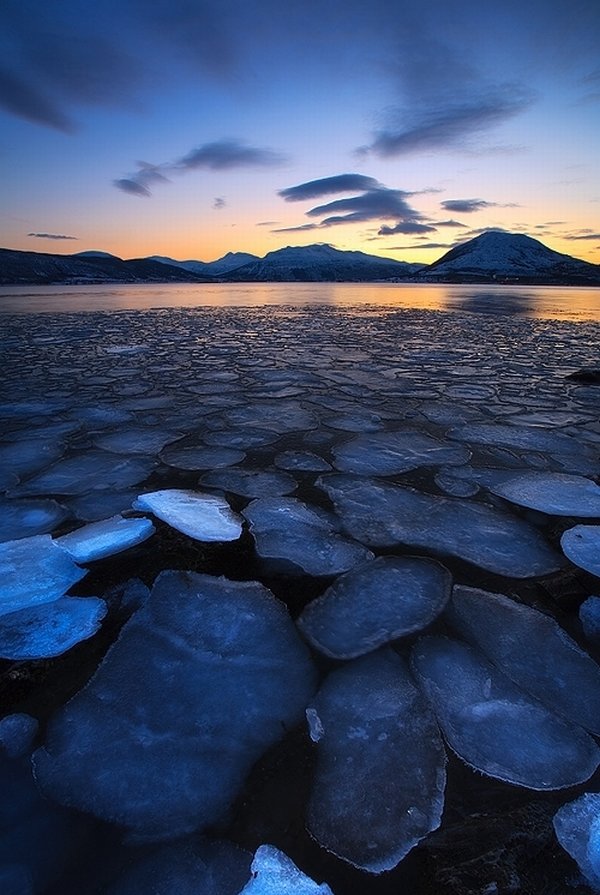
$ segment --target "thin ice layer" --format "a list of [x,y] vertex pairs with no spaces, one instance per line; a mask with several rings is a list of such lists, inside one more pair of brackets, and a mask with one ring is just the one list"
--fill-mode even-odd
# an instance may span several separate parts
[[284,472],[274,470],[236,469],[216,469],[210,471],[202,476],[199,483],[202,485],[217,488],[250,498],[281,496],[293,492],[297,487],[297,482],[293,477]]
[[0,541],[15,540],[40,534],[49,533],[69,516],[69,512],[65,507],[53,500],[40,498],[40,499],[6,500],[0,500]]
[[329,475],[320,477],[317,483],[330,497],[346,531],[353,537],[367,545],[381,547],[403,545],[427,549],[438,555],[456,556],[495,573],[517,578],[524,578],[547,574],[560,568],[560,558],[552,549],[538,530],[526,522],[483,503],[430,495],[400,485],[347,475]]
[[341,576],[320,596],[307,605],[298,620],[299,627],[314,647],[334,658],[349,659],[374,650],[386,642],[423,629],[441,612],[449,599],[452,581],[450,573],[440,563],[416,557],[380,557],[355,568]]
[[377,873],[394,868],[416,844],[440,824],[444,801],[446,756],[437,725],[431,710],[412,679],[403,660],[391,650],[386,649],[350,663],[330,674],[307,711],[312,737],[318,744],[318,761],[307,813],[308,830],[326,850],[361,869]]
[[78,567],[66,553],[52,541],[51,535],[38,535],[28,538],[6,542],[0,545],[0,615],[11,613],[29,606],[50,602],[59,598],[74,584],[86,575],[87,571]]
[[89,638],[98,631],[107,610],[105,601],[94,597],[83,598],[65,597],[52,602],[26,608],[0,617],[0,657],[4,659],[17,660],[33,660],[56,657],[64,653],[80,642]]
[[424,692],[430,701],[448,744],[470,766],[488,775],[513,784],[537,790],[549,790],[569,787],[587,780],[600,765],[600,751],[594,740],[582,729],[561,719],[515,686],[478,651],[464,643],[443,637],[427,636],[418,641],[412,652],[412,666]]
[[45,471],[21,484],[15,491],[15,495],[62,494],[75,495],[84,494],[90,491],[128,488],[146,479],[156,466],[156,461],[147,457],[121,456],[98,450],[88,450],[60,461]]
[[538,510],[550,515],[563,515],[589,518],[600,517],[600,487],[587,477],[549,472],[537,472],[531,471],[504,477],[504,481],[487,484],[487,488],[494,493],[518,505]]
[[450,622],[460,635],[480,648],[512,681],[545,704],[553,711],[596,734],[600,734],[600,668],[594,660],[581,649],[551,617],[502,595],[464,586],[454,586],[448,613]]
[[230,541],[239,539],[242,531],[241,519],[231,508],[223,497],[196,491],[175,489],[166,489],[144,494],[138,497],[133,505],[135,509],[149,511],[177,530],[199,541]]
[[257,582],[236,582],[190,572],[167,571],[160,574],[149,597],[126,624],[91,681],[51,721],[45,746],[34,755],[37,780],[49,798],[128,828],[135,838],[149,840],[171,839],[211,825],[221,818],[236,796],[251,765],[291,727],[299,722],[314,690],[315,678],[311,660],[284,605]]
[[258,555],[265,559],[281,561],[290,565],[290,571],[298,568],[310,575],[321,576],[340,574],[361,563],[373,558],[373,554],[363,546],[340,535],[338,522],[333,515],[315,507],[311,507],[294,498],[261,498],[253,501],[243,510],[243,514],[250,524],[250,530],[254,538]]

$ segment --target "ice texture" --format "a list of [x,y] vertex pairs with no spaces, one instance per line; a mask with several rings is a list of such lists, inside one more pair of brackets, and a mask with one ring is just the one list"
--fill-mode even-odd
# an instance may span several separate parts
[[594,660],[581,649],[551,617],[502,595],[470,587],[454,586],[448,613],[450,621],[460,635],[475,645],[518,686],[547,705],[550,709],[596,734],[600,734],[600,668]]
[[108,432],[97,436],[94,441],[95,445],[101,449],[119,454],[132,454],[153,455],[158,453],[168,444],[180,439],[184,433],[162,430],[152,427],[130,427]]
[[135,838],[149,840],[173,839],[213,824],[221,817],[236,796],[250,767],[288,728],[298,723],[314,690],[315,676],[308,652],[284,606],[260,583],[231,581],[191,572],[167,571],[160,574],[148,599],[126,624],[89,684],[55,715],[49,726],[46,744],[34,756],[36,778],[47,797],[126,827]]
[[28,499],[18,500],[0,500],[0,542],[49,533],[69,516],[69,512],[65,507],[53,500],[47,499]]
[[64,653],[78,643],[92,636],[100,627],[107,610],[104,600],[93,597],[82,598],[64,597],[49,603],[45,603],[0,616],[0,658],[15,660],[32,660],[55,657]]
[[111,518],[88,524],[56,539],[55,542],[63,549],[78,563],[86,563],[121,552],[146,540],[154,533],[155,529],[151,521],[145,518],[125,518],[120,515],[116,515]]
[[0,721],[0,754],[10,758],[18,758],[30,754],[39,727],[38,720],[25,713],[15,713],[3,717]]
[[274,459],[274,465],[279,468],[290,471],[311,472],[323,472],[331,470],[331,465],[321,457],[309,451],[295,451],[289,450],[276,455]]
[[251,878],[238,895],[334,895],[327,883],[318,884],[303,873],[286,854],[271,845],[262,845],[257,850],[251,865]]
[[148,477],[157,464],[152,458],[132,456],[122,456],[98,450],[89,450],[83,453],[61,460],[43,472],[21,484],[15,490],[15,495],[34,495],[57,494],[75,495],[84,494],[90,491],[128,488],[141,482]]
[[430,700],[447,742],[460,758],[473,768],[498,779],[535,790],[547,790],[565,788],[587,780],[600,765],[600,751],[594,740],[582,729],[562,719],[520,690],[478,651],[464,643],[444,637],[427,636],[418,641],[412,652],[412,666],[425,693]]
[[560,568],[560,559],[538,530],[528,523],[483,503],[430,495],[402,486],[367,478],[336,474],[319,477],[317,483],[330,497],[347,533],[368,546],[383,547],[401,545],[432,550],[435,554],[456,556],[495,573],[516,578],[526,578],[550,573]]
[[600,487],[588,478],[560,473],[531,471],[508,476],[501,482],[487,484],[488,490],[518,505],[538,510],[547,514],[593,518],[600,517]]
[[199,484],[205,486],[217,488],[250,498],[279,496],[289,494],[297,489],[297,481],[287,473],[273,470],[235,469],[216,469],[204,474],[201,478]]
[[319,691],[307,713],[313,738],[318,744],[317,766],[307,813],[307,828],[323,847],[362,870],[377,873],[394,868],[416,844],[439,825],[444,803],[446,755],[433,713],[412,679],[403,660],[389,648],[349,663],[330,674]]
[[223,417],[228,428],[240,428],[263,429],[282,434],[295,431],[305,431],[316,427],[318,423],[316,416],[309,410],[303,407],[299,401],[289,400],[279,400],[275,401],[259,401],[246,403],[242,406],[233,408],[224,412]]
[[299,627],[313,646],[330,657],[342,659],[350,659],[376,649],[384,643],[425,628],[444,608],[450,597],[452,579],[448,570],[435,561],[414,557],[379,557],[342,575],[320,596],[307,605],[298,620]]
[[597,646],[600,645],[600,596],[592,595],[583,602],[579,609],[579,618],[583,628],[586,639],[590,642]]
[[561,546],[568,559],[576,565],[595,576],[600,577],[600,525],[578,525],[565,531],[561,538]]
[[0,467],[5,472],[11,472],[21,478],[25,478],[34,474],[56,462],[65,452],[65,443],[57,438],[40,438],[24,437],[17,440],[0,444]]
[[50,535],[38,535],[0,544],[0,616],[34,605],[50,602],[59,598],[74,584],[86,575],[87,571],[78,567],[67,553],[54,543]]
[[450,442],[443,442],[426,433],[410,430],[402,430],[394,432],[382,432],[360,436],[333,448],[335,468],[343,472],[370,475],[391,475],[426,466],[462,464],[468,462],[471,452],[463,446]]
[[265,559],[276,560],[289,565],[289,572],[299,569],[311,575],[322,576],[339,574],[373,557],[372,553],[362,545],[339,535],[339,523],[333,515],[315,507],[311,507],[295,498],[262,498],[253,501],[243,510],[243,514],[250,524],[250,530],[254,538],[258,555]]
[[243,461],[246,457],[245,452],[225,447],[186,446],[176,447],[163,451],[160,456],[161,460],[168,465],[176,468],[190,470],[207,470],[230,466]]
[[135,509],[149,511],[172,527],[194,539],[207,542],[238,540],[242,531],[242,523],[240,518],[230,507],[225,498],[211,494],[189,490],[167,489],[140,495],[133,504]]
[[126,870],[116,883],[109,888],[105,895],[176,895],[237,895],[250,875],[251,854],[226,841],[212,841],[200,839],[187,839],[180,842],[161,846]]
[[577,799],[562,806],[555,815],[553,823],[558,841],[577,863],[582,873],[595,893],[600,893],[600,792],[585,793]]

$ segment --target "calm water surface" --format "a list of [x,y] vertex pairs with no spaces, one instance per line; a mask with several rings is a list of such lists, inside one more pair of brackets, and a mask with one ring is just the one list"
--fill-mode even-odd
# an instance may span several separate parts
[[345,307],[364,305],[521,316],[539,319],[557,319],[577,321],[600,321],[600,287],[583,287],[417,284],[369,283],[251,283],[247,284],[178,284],[6,286],[0,288],[0,312],[21,313],[97,311],[206,306],[218,307],[316,304]]

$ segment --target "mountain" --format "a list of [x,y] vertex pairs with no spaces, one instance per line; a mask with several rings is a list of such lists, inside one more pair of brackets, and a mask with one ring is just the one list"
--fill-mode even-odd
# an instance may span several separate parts
[[327,244],[316,244],[302,247],[287,247],[268,253],[265,257],[239,267],[223,277],[229,281],[368,281],[413,276],[422,266],[371,255],[356,251],[340,251]]
[[178,267],[191,272],[215,276],[221,275],[241,266],[253,261],[258,260],[258,256],[249,253],[239,252],[228,252],[226,255],[212,262],[206,262],[194,260],[179,261],[163,256],[153,256],[148,260],[153,260],[165,264]]
[[88,250],[80,252],[74,254],[73,257],[86,258],[110,258],[118,260],[124,260],[113,254],[106,252],[98,250]]
[[477,237],[454,248],[421,272],[420,278],[429,281],[458,282],[505,282],[573,284],[578,285],[600,283],[600,266],[576,259],[550,249],[534,238],[524,235],[495,230],[485,232]]
[[212,282],[212,278],[196,274],[147,259],[136,259],[124,261],[111,255],[57,255],[4,249],[0,249],[0,284],[50,284],[55,283],[68,284],[117,282],[122,283],[149,282]]

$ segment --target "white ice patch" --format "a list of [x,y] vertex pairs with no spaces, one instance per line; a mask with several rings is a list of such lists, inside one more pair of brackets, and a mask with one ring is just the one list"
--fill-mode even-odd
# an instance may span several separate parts
[[332,891],[326,883],[318,884],[303,873],[292,861],[287,855],[271,845],[262,845],[257,850],[251,866],[251,879],[238,895],[333,895]]
[[233,541],[240,537],[242,530],[242,520],[230,507],[225,498],[210,494],[187,490],[167,489],[140,495],[132,505],[138,510],[148,510],[174,528],[199,541]]
[[553,823],[557,838],[560,844],[576,862],[594,892],[600,893],[600,793],[592,792],[584,794],[577,799],[562,806],[556,814]]
[[0,544],[0,615],[11,613],[29,606],[51,602],[64,595],[70,587],[86,575],[87,571],[78,567],[68,555],[52,541],[50,535],[45,534],[21,539]]

